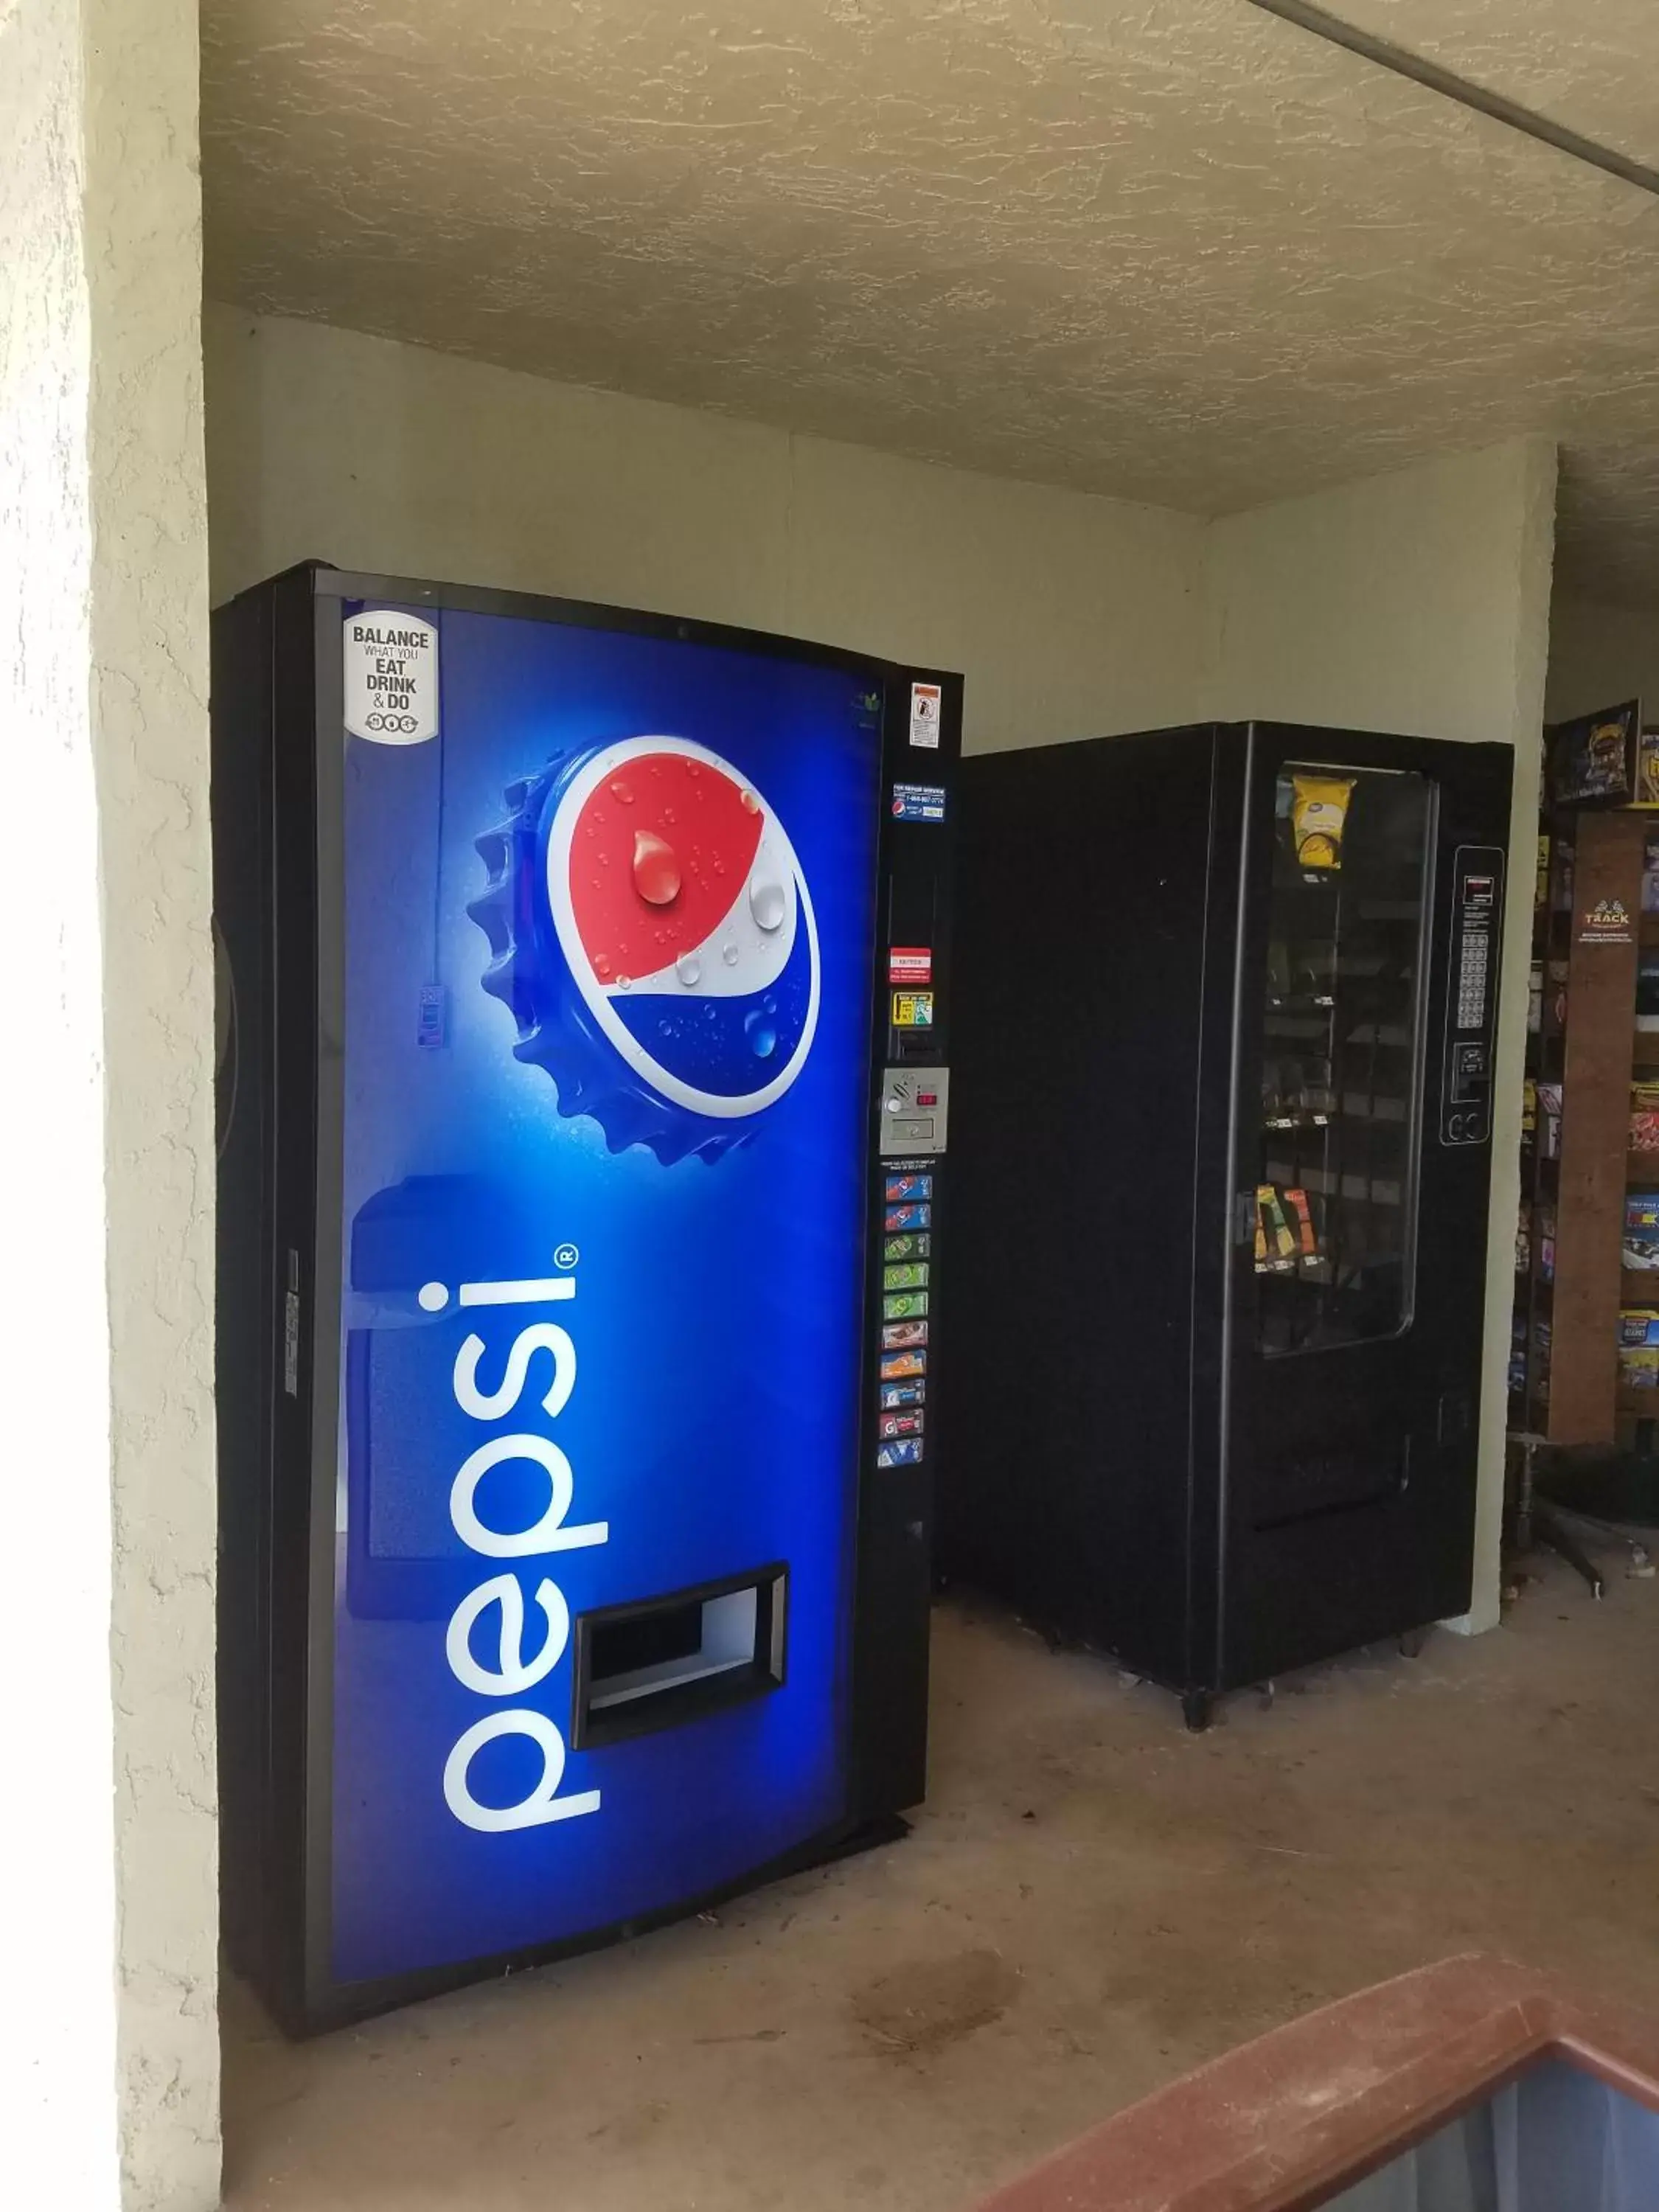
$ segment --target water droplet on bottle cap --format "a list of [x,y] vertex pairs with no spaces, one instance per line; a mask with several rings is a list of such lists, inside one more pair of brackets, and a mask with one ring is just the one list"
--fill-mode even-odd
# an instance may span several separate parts
[[762,929],[769,933],[776,931],[781,926],[786,909],[786,897],[782,883],[771,874],[757,873],[749,884],[749,903],[755,921]]
[[744,809],[751,813],[757,813],[760,810],[759,802],[755,793],[745,787],[740,793],[740,802]]
[[738,947],[734,940],[727,940],[721,947],[721,957],[726,965],[733,966],[737,964],[739,956]]
[[611,793],[621,804],[629,805],[633,803],[634,796],[632,787],[621,778],[612,781],[609,787]]
[[776,1047],[776,1030],[772,1024],[758,1009],[747,1015],[744,1021],[744,1031],[753,1051],[758,1058],[769,1057]]
[[642,900],[657,906],[669,905],[678,896],[682,881],[679,861],[671,844],[656,834],[641,830],[635,833],[632,866],[634,884]]
[[600,954],[594,957],[593,963],[594,972],[601,981],[607,981],[610,977],[611,971],[611,963],[608,957]]
[[680,957],[676,963],[676,974],[681,983],[688,988],[696,985],[701,977],[701,963],[695,954],[688,953]]

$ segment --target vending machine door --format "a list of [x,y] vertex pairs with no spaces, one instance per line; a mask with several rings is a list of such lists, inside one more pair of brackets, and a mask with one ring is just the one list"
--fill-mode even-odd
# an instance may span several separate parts
[[1258,726],[1249,736],[1241,947],[1235,1019],[1234,1223],[1222,1443],[1223,1520],[1216,1626],[1223,1679],[1242,1681],[1458,1610],[1468,1601],[1497,996],[1509,771],[1494,748]]
[[[320,951],[337,1209],[339,1391],[326,1733],[326,1858],[315,1884],[320,1975],[347,1991],[586,1937],[714,1892],[834,1828],[848,1812],[848,1695],[860,1417],[883,686],[855,665],[352,591],[320,605],[319,693],[345,698],[345,743],[323,754],[322,817],[337,824],[339,936]],[[365,677],[436,663],[412,705],[380,708]]]

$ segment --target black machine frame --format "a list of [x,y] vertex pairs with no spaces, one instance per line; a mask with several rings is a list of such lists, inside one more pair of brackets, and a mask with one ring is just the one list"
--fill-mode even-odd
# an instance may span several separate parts
[[[849,1801],[836,1824],[720,1888],[574,1937],[367,1983],[338,1984],[331,1972],[331,1677],[335,1563],[334,1504],[340,1392],[343,1060],[342,602],[369,600],[617,631],[829,666],[866,676],[883,696],[869,1079],[866,1224],[878,1191],[883,1070],[900,1042],[888,1025],[887,948],[895,916],[931,911],[938,1009],[949,1015],[951,851],[962,708],[961,676],[752,630],[583,602],[306,564],[240,593],[213,616],[213,813],[216,930],[234,1042],[220,1075],[217,1352],[220,1437],[219,1692],[222,1827],[222,1905],[228,1951],[290,2033],[306,2034],[479,1978],[602,1946],[805,1866],[902,1832],[899,1812],[924,1796],[935,1443],[916,1466],[877,1468],[875,1316],[880,1315],[881,1238],[866,1231],[854,1588],[844,1731]],[[944,822],[896,820],[888,798],[925,764],[927,777],[947,791]],[[938,746],[918,757],[908,743],[911,683],[940,686]],[[936,1352],[930,1374],[930,1427],[939,1407]]]
[[[1203,1725],[1216,1694],[1462,1611],[1468,1601],[1473,1553],[1491,1158],[1490,1102],[1511,763],[1508,748],[1261,722],[1204,726],[973,757],[962,776],[954,1203],[944,1273],[953,1361],[939,1537],[944,1569],[1182,1693],[1190,1724]],[[1431,785],[1424,974],[1416,989],[1415,1299],[1395,1333],[1288,1356],[1259,1350],[1250,1139],[1260,1129],[1275,805],[1280,772],[1308,764],[1417,776]],[[1494,875],[1482,1029],[1462,1038],[1462,1095],[1449,1087],[1460,1035],[1452,967],[1472,927],[1459,901]]]

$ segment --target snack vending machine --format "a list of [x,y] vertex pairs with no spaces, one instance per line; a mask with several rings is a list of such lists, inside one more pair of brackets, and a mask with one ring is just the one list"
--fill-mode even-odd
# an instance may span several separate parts
[[936,1364],[933,1243],[946,1140],[950,804],[959,741],[960,680],[776,638],[617,611],[306,566],[242,594],[214,618],[214,810],[221,991],[219,1271],[222,1723],[225,1917],[231,1955],[296,2033],[634,1930],[884,1832],[923,1791]]
[[979,756],[964,763],[961,803],[955,1189],[945,1264],[953,1368],[939,1542],[947,1569],[1182,1692],[1194,1726],[1220,1692],[1461,1611],[1469,1601],[1481,1373],[1495,1036],[1511,776],[1506,748],[1263,724],[1215,726]]

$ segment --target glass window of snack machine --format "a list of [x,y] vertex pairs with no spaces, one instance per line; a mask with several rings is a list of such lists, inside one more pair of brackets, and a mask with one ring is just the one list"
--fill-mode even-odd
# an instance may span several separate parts
[[1279,772],[1276,793],[1254,1237],[1260,1349],[1272,1356],[1389,1337],[1411,1321],[1421,1088],[1422,1022],[1435,790],[1415,774],[1289,763]]

